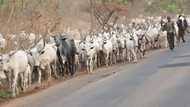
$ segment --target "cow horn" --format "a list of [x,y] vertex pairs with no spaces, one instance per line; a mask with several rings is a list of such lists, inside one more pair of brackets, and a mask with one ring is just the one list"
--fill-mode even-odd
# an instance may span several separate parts
[[42,38],[37,39],[39,40],[35,40],[35,41],[31,47],[30,48],[30,49],[34,48],[37,44],[38,43],[40,42]]
[[43,39],[43,47],[44,49],[46,42],[45,44],[45,39]]
[[26,51],[26,50],[23,45],[21,45],[21,49],[25,51]]

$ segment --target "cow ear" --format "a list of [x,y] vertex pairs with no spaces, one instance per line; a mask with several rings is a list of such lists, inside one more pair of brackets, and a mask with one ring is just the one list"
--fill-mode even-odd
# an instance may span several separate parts
[[31,51],[27,51],[28,54],[31,55],[32,55],[32,52]]
[[31,52],[28,53],[32,56],[34,54]]
[[40,52],[40,54],[44,54],[45,51],[44,50]]
[[64,37],[61,37],[61,40],[66,40],[68,38]]

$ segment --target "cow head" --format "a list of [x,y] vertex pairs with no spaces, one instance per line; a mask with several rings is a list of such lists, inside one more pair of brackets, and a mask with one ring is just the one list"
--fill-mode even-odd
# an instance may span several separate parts
[[0,69],[1,67],[0,72],[0,80],[6,79],[7,81],[6,85],[8,83],[10,89],[11,87],[11,83],[10,85],[11,81],[11,70],[9,66],[10,65],[9,62],[10,59],[8,58],[10,58],[8,54],[4,54],[6,55],[1,55],[0,58]]
[[30,65],[32,65],[34,67],[39,67],[40,63],[39,58],[41,51],[41,50],[36,49],[38,48],[34,48],[30,50],[29,50],[28,54],[29,54],[28,58],[29,56],[29,61]]

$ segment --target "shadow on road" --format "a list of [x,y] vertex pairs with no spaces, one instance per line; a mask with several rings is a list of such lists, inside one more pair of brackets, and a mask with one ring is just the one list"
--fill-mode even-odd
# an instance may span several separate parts
[[190,62],[184,62],[186,63],[181,63],[171,64],[167,64],[163,66],[158,67],[160,68],[166,68],[179,67],[183,67],[190,66]]
[[190,58],[190,55],[183,55],[181,56],[177,56],[174,58]]

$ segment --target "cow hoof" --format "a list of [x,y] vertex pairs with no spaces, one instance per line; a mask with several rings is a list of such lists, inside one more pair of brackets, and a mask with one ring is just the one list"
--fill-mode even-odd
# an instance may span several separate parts
[[88,72],[89,75],[94,73],[92,73],[92,72]]
[[16,94],[14,92],[12,95],[12,98],[15,98],[16,96]]
[[74,78],[75,77],[74,73],[72,76],[71,74],[71,78]]

